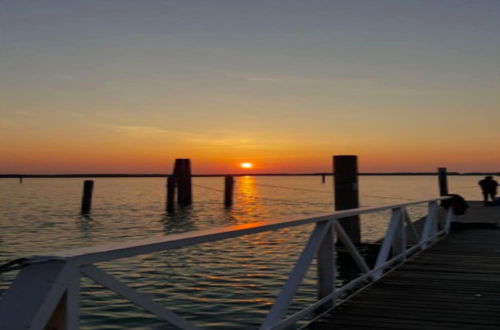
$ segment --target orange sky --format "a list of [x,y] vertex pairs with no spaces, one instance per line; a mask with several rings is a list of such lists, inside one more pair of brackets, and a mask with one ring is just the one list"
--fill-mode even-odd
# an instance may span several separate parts
[[[191,158],[194,173],[287,172],[318,172],[331,170],[331,156],[338,154],[355,154],[359,156],[360,171],[432,171],[439,167],[445,166],[454,171],[498,171],[499,157],[495,146],[488,147],[487,141],[484,148],[475,148],[474,143],[458,142],[449,141],[449,147],[443,148],[442,144],[429,145],[424,142],[407,142],[403,145],[401,141],[391,144],[364,143],[345,145],[334,141],[315,145],[311,142],[288,142],[263,144],[239,141],[233,144],[226,142],[173,143],[166,142],[161,138],[153,139],[149,136],[142,139],[135,138],[92,139],[77,141],[62,141],[57,142],[39,141],[19,141],[3,148],[2,155],[11,160],[2,164],[2,173],[169,173],[175,158]],[[244,170],[239,167],[240,162],[252,162],[254,166],[253,170]]]
[[494,2],[420,1],[416,3],[381,0],[376,2],[292,2],[285,6],[243,1],[202,3],[179,1],[147,3],[115,1],[97,2],[90,0],[27,5],[22,2],[2,3],[0,77],[0,173],[168,173],[175,158],[192,158],[194,173],[238,172],[240,161],[255,162],[254,172],[314,172],[331,170],[331,155],[354,154],[359,155],[361,171],[432,171],[443,165],[454,171],[500,171],[500,3]]

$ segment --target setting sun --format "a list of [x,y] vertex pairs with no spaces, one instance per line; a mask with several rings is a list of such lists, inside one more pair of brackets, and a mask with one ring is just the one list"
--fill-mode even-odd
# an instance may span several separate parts
[[249,162],[243,162],[245,163],[240,163],[240,167],[246,169],[248,169],[253,168],[253,164]]

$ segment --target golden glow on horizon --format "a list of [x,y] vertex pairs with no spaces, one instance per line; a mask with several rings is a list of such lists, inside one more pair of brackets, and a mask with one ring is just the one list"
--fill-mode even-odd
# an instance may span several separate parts
[[[428,1],[418,8],[408,1],[393,9],[413,23],[404,25],[397,19],[387,19],[379,5],[366,9],[365,3],[325,1],[321,6],[301,4],[283,13],[281,6],[266,6],[265,2],[212,2],[208,11],[188,2],[174,1],[179,19],[164,19],[170,7],[145,5],[138,1],[108,0],[104,11],[89,1],[74,1],[63,7],[54,1],[43,5],[47,15],[22,1],[11,1],[7,13],[10,24],[3,24],[2,32],[10,37],[2,39],[4,65],[0,65],[0,75],[10,80],[0,88],[0,174],[143,173],[170,174],[175,158],[190,158],[193,174],[312,173],[332,171],[332,155],[356,154],[361,172],[429,172],[443,166],[458,172],[498,172],[500,168],[500,111],[498,59],[498,31],[499,14],[497,2],[465,2],[450,7],[443,1]],[[376,36],[376,43],[359,43],[360,36]],[[140,38],[126,38],[137,33],[137,27],[131,21],[141,22]],[[237,22],[227,34],[228,17]],[[192,11],[201,10],[206,19],[202,21]],[[80,21],[82,9],[90,20]],[[241,162],[253,162],[253,167],[240,166]],[[201,40],[199,32],[211,36]],[[345,21],[344,12],[353,13]]]
[[252,163],[248,162],[242,162],[244,163],[240,163],[240,167],[246,169],[250,169],[254,167]]

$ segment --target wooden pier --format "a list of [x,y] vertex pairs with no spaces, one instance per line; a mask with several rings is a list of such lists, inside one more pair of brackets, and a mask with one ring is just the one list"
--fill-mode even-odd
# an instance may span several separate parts
[[391,271],[382,278],[340,304],[335,310],[311,324],[309,329],[413,329],[417,330],[428,329],[460,329],[483,330],[500,328],[500,229],[495,227],[500,221],[500,207],[485,207],[479,202],[473,202],[466,215],[459,216],[450,235],[429,248],[416,255],[406,263]]

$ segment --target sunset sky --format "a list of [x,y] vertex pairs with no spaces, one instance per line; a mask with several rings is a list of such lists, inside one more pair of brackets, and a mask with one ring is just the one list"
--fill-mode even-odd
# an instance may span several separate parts
[[174,158],[192,158],[194,173],[240,172],[239,163],[252,161],[255,172],[305,172],[326,171],[331,168],[331,155],[357,154],[361,171],[433,171],[441,165],[453,171],[500,171],[500,0],[463,1],[459,0],[274,1],[206,0],[200,1],[138,0],[16,1],[0,0],[0,173],[169,173]]

